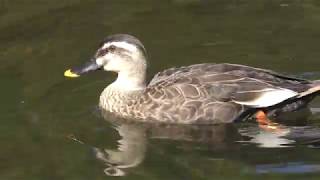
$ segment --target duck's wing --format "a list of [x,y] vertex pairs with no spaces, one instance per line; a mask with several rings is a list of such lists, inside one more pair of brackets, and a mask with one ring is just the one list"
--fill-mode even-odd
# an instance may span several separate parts
[[201,98],[225,102],[232,102],[238,104],[256,108],[259,107],[268,107],[282,102],[288,99],[293,98],[310,88],[310,82],[306,80],[289,77],[267,70],[240,65],[230,64],[199,64],[180,68],[172,68],[159,73],[158,73],[150,83],[147,89],[151,90],[150,92],[161,92],[162,96],[162,100],[169,98],[181,97],[186,100],[197,98],[193,94],[202,94]]
[[157,73],[150,82],[149,85],[152,85],[162,81],[170,80],[175,78],[179,78],[181,76],[190,76],[197,77],[195,76],[203,77],[207,78],[206,75],[212,75],[220,73],[226,73],[228,72],[232,74],[236,74],[240,76],[247,77],[255,78],[271,83],[286,83],[287,80],[292,84],[300,83],[309,85],[310,81],[303,79],[288,76],[269,70],[242,65],[225,63],[220,64],[210,63],[204,63],[202,64],[198,64],[187,66],[170,68],[163,71]]
[[197,77],[185,76],[180,76],[180,78],[167,79],[164,81],[159,81],[152,85],[148,86],[136,105],[135,108],[144,110],[148,117],[151,117],[157,120],[176,123],[180,121],[179,123],[222,123],[231,122],[237,119],[245,110],[244,105],[231,102],[230,97],[231,94],[226,92],[231,92],[233,88],[232,85],[221,91],[221,86],[216,86],[216,88],[210,84],[201,83]]

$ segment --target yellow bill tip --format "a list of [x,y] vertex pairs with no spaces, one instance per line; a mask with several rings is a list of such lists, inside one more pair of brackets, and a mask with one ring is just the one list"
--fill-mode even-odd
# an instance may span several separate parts
[[65,77],[70,77],[73,78],[81,76],[72,72],[71,73],[71,69],[69,69],[65,71],[64,74]]

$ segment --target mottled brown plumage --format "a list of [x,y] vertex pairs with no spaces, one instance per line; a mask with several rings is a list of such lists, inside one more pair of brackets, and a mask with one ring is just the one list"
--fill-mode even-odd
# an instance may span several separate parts
[[[306,80],[293,78],[281,75],[271,71],[241,65],[229,64],[199,64],[178,68],[172,68],[156,74],[145,90],[136,92],[132,99],[124,100],[121,106],[126,106],[119,115],[142,120],[178,123],[228,123],[247,116],[254,112],[255,108],[234,102],[237,101],[250,101],[260,96],[264,89],[289,89],[298,92],[304,92],[312,87],[312,82]],[[295,107],[300,104],[294,102],[290,106],[292,111],[297,109],[301,106]],[[110,95],[106,99],[120,99],[114,95]],[[107,94],[102,93],[102,98]],[[263,107],[267,109],[272,107]],[[284,107],[288,108],[288,105]],[[107,107],[106,109],[113,107]]]
[[73,71],[83,73],[98,67],[102,68],[108,71],[114,71],[118,73],[118,79],[107,87],[102,93],[100,97],[100,104],[101,108],[118,116],[142,121],[174,123],[208,123],[212,124],[217,123],[227,123],[242,119],[251,115],[259,109],[263,109],[272,112],[277,113],[293,111],[305,106],[310,101],[320,92],[320,85],[319,81],[311,81],[290,77],[268,70],[241,65],[233,64],[215,64],[211,63],[203,64],[198,64],[177,68],[171,68],[158,73],[154,77],[147,86],[146,81],[146,77],[147,59],[145,50],[141,42],[133,36],[127,35],[115,35],[107,38],[98,50],[95,57],[95,62],[90,62],[90,68]]

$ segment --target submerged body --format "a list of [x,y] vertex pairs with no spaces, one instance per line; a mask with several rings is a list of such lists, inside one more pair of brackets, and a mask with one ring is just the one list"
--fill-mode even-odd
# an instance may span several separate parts
[[289,77],[267,70],[242,65],[230,64],[198,64],[177,68],[171,68],[156,74],[148,85],[146,83],[146,53],[144,48],[140,41],[129,35],[114,35],[107,38],[91,62],[84,67],[72,69],[67,73],[72,72],[73,76],[101,68],[108,71],[114,71],[118,73],[117,80],[104,89],[100,97],[100,104],[101,108],[122,117],[144,121],[152,121],[172,123],[208,123],[212,124],[217,123],[227,123],[236,121],[249,116],[261,109],[276,112],[294,111],[304,106],[316,96],[320,91],[320,85],[319,81],[311,81]]

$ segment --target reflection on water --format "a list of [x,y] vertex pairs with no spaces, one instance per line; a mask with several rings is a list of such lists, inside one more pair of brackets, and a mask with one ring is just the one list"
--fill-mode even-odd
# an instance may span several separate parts
[[[220,161],[231,160],[240,158],[244,162],[248,161],[248,164],[251,169],[248,173],[301,173],[320,172],[320,164],[295,161],[291,161],[283,163],[276,158],[271,157],[267,158],[260,162],[250,163],[246,158],[237,155],[233,156],[229,156],[221,152],[237,149],[252,151],[265,151],[264,148],[285,148],[289,149],[300,145],[312,147],[316,147],[320,142],[320,129],[312,126],[287,126],[280,123],[276,129],[264,129],[253,123],[209,125],[189,125],[167,124],[155,124],[128,122],[126,120],[116,118],[102,111],[103,116],[107,121],[111,122],[113,127],[118,133],[120,138],[117,142],[117,148],[113,149],[90,146],[94,153],[97,160],[104,163],[104,173],[109,176],[125,176],[128,172],[133,171],[142,164],[148,153],[148,144],[153,141],[164,142],[168,141],[177,144],[178,151],[207,151],[216,157],[207,159],[209,160]],[[75,139],[73,139],[82,144],[87,145]],[[156,146],[161,149],[161,144]],[[241,154],[241,151],[234,151]]]
[[320,164],[306,164],[302,162],[292,162],[290,163],[275,164],[257,165],[256,168],[256,172],[259,173],[282,173],[297,174],[319,172],[320,170]]
[[146,145],[147,145],[146,141],[145,130],[141,127],[134,125],[126,124],[122,124],[115,127],[118,132],[121,138],[118,142],[118,146],[116,150],[110,149],[103,149],[95,148],[93,149],[95,153],[97,159],[105,163],[107,167],[104,171],[107,175],[114,176],[122,176],[126,174],[122,169],[132,168],[138,165],[143,161],[146,151]]
[[278,129],[274,130],[268,130],[262,129],[258,127],[250,127],[239,129],[241,135],[251,137],[251,139],[247,141],[242,142],[256,143],[258,147],[269,148],[273,148],[288,147],[295,146],[298,144],[310,145],[313,143],[320,141],[320,129],[315,127],[309,126],[289,126],[279,125]]
[[241,133],[242,135],[250,137],[251,138],[247,141],[241,141],[244,142],[253,143],[257,144],[258,147],[267,148],[275,148],[286,147],[290,147],[290,145],[295,143],[295,141],[287,138],[285,136],[290,133],[290,129],[288,128],[281,127],[281,129],[278,129],[274,131],[270,131],[262,129],[259,129],[259,127],[248,127],[250,128],[241,129]]

